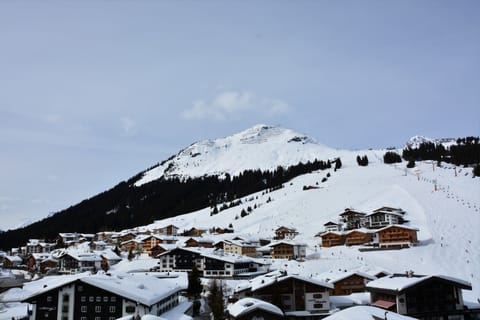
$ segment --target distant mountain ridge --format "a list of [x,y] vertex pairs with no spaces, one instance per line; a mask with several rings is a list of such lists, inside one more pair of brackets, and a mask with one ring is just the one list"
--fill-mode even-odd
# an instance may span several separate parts
[[405,146],[413,149],[415,148],[419,148],[421,144],[427,143],[440,144],[444,145],[446,147],[456,143],[456,139],[452,138],[447,138],[435,139],[427,137],[420,135],[415,135],[408,139],[405,145]]
[[317,159],[324,159],[337,156],[338,151],[318,143],[312,138],[289,129],[262,124],[258,124],[244,131],[227,137],[210,140],[203,140],[192,144],[168,160],[144,172],[141,178],[134,183],[136,187],[160,178],[183,177],[198,177],[206,175],[222,175],[227,173],[232,176],[237,175],[243,171],[249,169],[272,170],[279,166],[288,166]]

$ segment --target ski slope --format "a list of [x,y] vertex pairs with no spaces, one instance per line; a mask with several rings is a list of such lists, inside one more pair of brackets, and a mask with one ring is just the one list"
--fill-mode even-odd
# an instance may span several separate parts
[[[416,168],[405,170],[405,163],[387,166],[381,160],[385,150],[377,151],[368,150],[360,152],[338,151],[344,166],[339,170],[326,170],[300,176],[285,184],[284,188],[264,194],[259,193],[242,198],[242,205],[225,210],[214,216],[210,216],[210,208],[160,221],[145,227],[150,228],[171,223],[182,229],[194,227],[227,227],[231,222],[237,235],[252,237],[272,237],[276,228],[282,225],[293,226],[300,232],[296,239],[309,245],[307,261],[301,263],[294,261],[277,261],[277,267],[312,276],[331,270],[357,269],[365,271],[382,269],[391,272],[400,273],[411,270],[419,274],[443,274],[469,281],[473,286],[473,290],[463,292],[466,300],[477,301],[480,297],[480,178],[472,178],[471,169],[457,168],[457,177],[452,166],[434,167],[430,161],[418,163]],[[329,221],[338,221],[339,215],[347,206],[367,212],[383,206],[400,207],[406,211],[407,225],[418,228],[419,245],[410,249],[370,252],[360,252],[357,247],[345,247],[321,248],[316,234],[323,231],[323,224]],[[357,154],[369,156],[370,164],[366,167],[359,167],[356,163]],[[250,215],[240,218],[241,209],[257,206]],[[302,190],[304,185],[316,185],[318,181],[318,189]],[[332,175],[324,184],[320,182],[328,172]],[[209,237],[232,237],[232,235],[210,236]]]

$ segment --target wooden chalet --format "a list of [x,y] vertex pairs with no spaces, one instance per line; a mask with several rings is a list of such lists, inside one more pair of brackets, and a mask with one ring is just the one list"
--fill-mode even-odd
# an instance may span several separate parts
[[208,229],[204,228],[200,228],[192,227],[191,229],[187,230],[182,233],[183,236],[192,237],[199,237],[206,233]]
[[40,263],[45,260],[53,258],[52,257],[50,253],[32,253],[27,256],[25,260],[25,264],[26,264],[28,270],[32,272],[39,270],[40,270]]
[[178,233],[179,228],[176,226],[171,224],[169,225],[168,225],[159,229],[159,233],[165,235],[176,236]]
[[298,233],[295,228],[283,226],[279,226],[275,231],[275,235],[274,239],[276,240],[291,239],[295,238],[295,237]]
[[242,241],[227,240],[223,240],[222,243],[222,249],[223,249],[225,253],[229,253],[239,255],[243,255],[253,257],[257,256],[256,246],[248,243],[240,242]]
[[319,277],[329,283],[333,284],[334,288],[330,290],[330,296],[349,295],[353,293],[366,292],[366,284],[371,281],[377,278],[361,272],[329,272],[320,275]]
[[330,231],[328,232],[323,233],[320,235],[321,241],[321,246],[324,247],[329,247],[343,245],[345,244],[345,237],[343,233],[339,232],[336,232]]
[[341,225],[337,223],[335,223],[331,221],[330,221],[324,224],[324,230],[325,232],[332,231],[341,231]]
[[203,262],[202,251],[196,248],[178,248],[178,247],[163,253],[157,256],[159,260],[157,267],[158,271],[165,272],[179,271],[180,272],[190,272],[194,264],[198,270],[203,270]]
[[480,314],[480,310],[470,310],[465,307],[463,300],[462,290],[472,290],[471,284],[465,281],[442,275],[425,276],[416,275],[411,272],[403,274],[396,274],[369,282],[366,286],[366,290],[371,293],[371,297],[372,305],[381,308],[423,320],[432,319],[467,319],[468,314],[473,319]]
[[252,297],[271,303],[278,297],[282,304],[283,310],[287,319],[320,319],[328,315],[330,308],[329,290],[333,289],[333,285],[317,279],[303,277],[296,275],[289,275],[285,272],[278,272],[269,274],[252,279],[248,284],[241,284],[235,289],[235,293],[239,298]]
[[168,250],[165,245],[159,244],[157,244],[157,245],[152,248],[151,247],[150,254],[148,254],[152,257],[156,257],[161,254],[168,251]]
[[184,242],[184,243],[186,247],[196,247],[213,248],[214,246],[214,241],[209,239],[198,237],[192,237],[188,239]]
[[361,245],[369,243],[373,241],[375,234],[375,233],[370,230],[366,229],[354,229],[344,233],[345,245],[349,246],[354,245]]
[[378,238],[378,242],[380,247],[402,247],[414,245],[417,241],[417,233],[419,230],[415,228],[399,225],[390,225],[376,231]]
[[22,263],[23,261],[21,257],[17,256],[10,256],[6,255],[4,256],[3,257],[3,267],[8,268],[14,268],[19,267]]
[[268,247],[270,247],[270,254],[272,258],[277,259],[301,259],[306,257],[306,250],[307,244],[290,241],[279,241],[277,242],[269,243]]
[[355,229],[362,227],[364,223],[364,221],[366,214],[362,212],[357,211],[350,208],[346,208],[343,213],[339,214],[344,224],[344,230],[348,230]]

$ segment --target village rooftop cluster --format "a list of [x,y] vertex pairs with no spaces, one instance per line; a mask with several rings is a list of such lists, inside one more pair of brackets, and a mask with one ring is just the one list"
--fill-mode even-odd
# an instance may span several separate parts
[[[471,283],[444,275],[418,275],[410,271],[402,274],[392,274],[384,269],[370,274],[357,270],[332,270],[317,274],[294,274],[285,269],[273,268],[275,260],[295,260],[301,263],[307,259],[307,244],[294,240],[301,231],[291,226],[278,226],[270,236],[258,237],[235,235],[233,228],[209,228],[193,227],[181,232],[177,226],[171,224],[157,229],[138,228],[120,232],[100,232],[96,234],[60,233],[55,244],[31,238],[25,246],[0,254],[0,260],[5,271],[0,276],[0,303],[27,303],[29,319],[140,319],[169,319],[166,314],[180,307],[191,313],[192,302],[183,297],[189,284],[187,275],[197,271],[204,280],[203,296],[208,296],[208,283],[219,280],[234,283],[225,301],[225,317],[229,319],[337,319],[355,309],[374,318],[383,312],[389,312],[389,319],[463,319],[467,316],[479,317],[480,310],[466,307],[461,290],[472,290]],[[324,232],[320,233],[319,248],[337,245],[367,245],[373,248],[399,249],[417,243],[416,229],[402,225],[406,213],[400,208],[383,207],[368,214],[349,209],[340,214],[340,223],[326,223]],[[150,261],[150,267],[126,272],[115,268],[141,258]],[[27,282],[11,275],[19,269],[37,280]]]

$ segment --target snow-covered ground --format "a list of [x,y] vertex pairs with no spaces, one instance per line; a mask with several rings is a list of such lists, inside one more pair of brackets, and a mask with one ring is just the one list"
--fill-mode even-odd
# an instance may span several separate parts
[[[291,271],[314,275],[333,269],[360,269],[364,271],[382,268],[388,271],[402,273],[410,269],[419,274],[443,274],[469,281],[473,286],[473,290],[464,292],[465,298],[475,301],[480,297],[480,201],[480,178],[472,178],[471,168],[457,168],[457,177],[452,165],[433,166],[430,161],[416,163],[418,167],[405,170],[405,162],[394,165],[383,165],[382,157],[385,151],[366,150],[358,152],[340,152],[343,166],[339,171],[327,170],[301,176],[285,184],[285,188],[265,194],[259,193],[245,197],[242,205],[225,210],[214,216],[210,216],[210,208],[180,216],[156,222],[158,226],[172,223],[182,229],[193,227],[227,227],[231,222],[237,235],[272,237],[276,228],[282,225],[294,226],[300,233],[296,239],[309,244],[309,258],[305,263],[277,261],[278,267],[288,267]],[[320,248],[319,239],[313,236],[323,230],[323,224],[329,221],[338,221],[339,215],[347,206],[367,212],[383,206],[400,207],[406,211],[407,224],[420,230],[418,234],[420,245],[409,249],[371,252],[359,252],[356,247],[344,247]],[[366,167],[359,167],[356,163],[356,154],[369,156],[370,164]],[[250,215],[240,218],[241,209],[257,206]],[[302,190],[304,185],[317,185],[319,189]],[[329,171],[332,176],[324,183],[320,183]],[[435,179],[438,188],[435,192]]]

